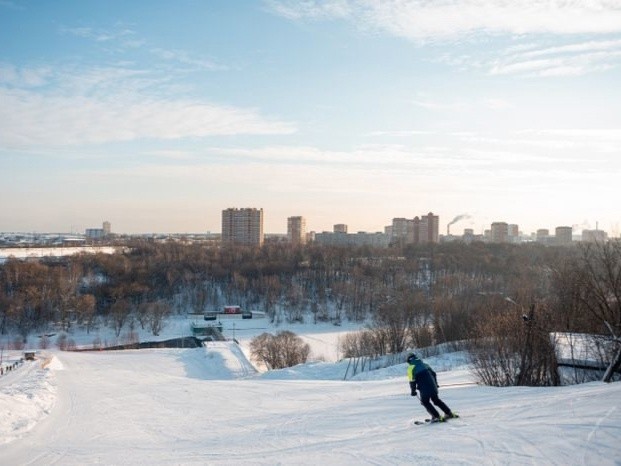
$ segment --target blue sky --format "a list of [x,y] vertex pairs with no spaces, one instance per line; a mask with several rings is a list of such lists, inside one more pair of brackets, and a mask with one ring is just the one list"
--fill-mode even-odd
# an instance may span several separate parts
[[522,0],[306,1],[40,1],[0,0],[0,174],[0,231],[79,231],[110,221],[115,232],[220,232],[221,210],[230,207],[263,207],[266,232],[285,232],[287,216],[304,215],[310,231],[330,230],[335,223],[347,223],[351,231],[381,231],[395,217],[412,217],[432,211],[440,216],[441,232],[454,217],[465,216],[450,229],[453,234],[472,227],[479,233],[494,221],[517,223],[524,232],[564,225],[602,229],[619,236],[621,158],[621,1]]

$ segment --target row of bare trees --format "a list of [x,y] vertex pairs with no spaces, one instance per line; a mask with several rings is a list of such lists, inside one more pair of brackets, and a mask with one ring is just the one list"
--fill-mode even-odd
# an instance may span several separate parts
[[[157,335],[169,313],[214,311],[226,304],[238,304],[247,309],[264,311],[273,322],[312,320],[338,323],[343,319],[368,323],[368,331],[354,337],[345,354],[369,351],[373,354],[397,353],[407,348],[467,340],[473,342],[472,352],[485,377],[509,384],[554,384],[558,381],[551,355],[556,349],[542,337],[557,332],[590,333],[605,339],[606,380],[612,380],[621,363],[621,247],[619,241],[562,248],[538,245],[444,244],[385,249],[273,245],[256,248],[217,248],[199,244],[165,243],[138,241],[129,244],[123,253],[72,256],[59,260],[24,261],[10,260],[0,266],[0,332],[26,335],[56,325],[83,325],[87,331],[100,321],[112,326],[118,335],[125,326],[138,324]],[[485,362],[494,351],[508,359],[485,376]],[[525,319],[534,303],[533,320]]]

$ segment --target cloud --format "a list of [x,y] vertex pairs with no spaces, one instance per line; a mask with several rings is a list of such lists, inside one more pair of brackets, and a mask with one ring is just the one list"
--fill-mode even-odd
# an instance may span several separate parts
[[550,47],[543,47],[529,46],[528,50],[522,51],[513,49],[489,64],[489,73],[495,75],[514,74],[528,76],[572,76],[607,70],[619,66],[619,60],[621,56],[621,40],[606,40],[602,41],[591,41],[567,44]]
[[362,27],[379,30],[414,41],[455,38],[476,33],[507,34],[553,34],[610,33],[621,32],[621,6],[617,0],[591,0],[587,2],[578,2],[574,0],[524,0],[518,1],[496,0],[357,0],[329,0],[323,1],[276,0],[266,3],[275,13],[292,20],[316,19],[345,19]]
[[106,42],[115,41],[124,38],[136,35],[135,31],[125,27],[116,27],[109,29],[86,27],[60,27],[60,33],[72,35],[83,38],[94,40],[98,42]]
[[453,111],[458,110],[464,108],[464,104],[457,102],[446,103],[442,102],[427,100],[416,99],[411,102],[415,105],[424,108],[428,110],[437,111]]
[[[61,33],[67,34],[101,43],[113,43],[121,49],[130,49],[145,48],[149,45],[145,39],[138,37],[136,32],[120,23],[112,27],[106,29],[102,28],[82,27],[64,27],[60,28]],[[196,56],[184,50],[174,49],[169,49],[151,46],[146,51],[155,57],[163,60],[176,62],[198,68],[210,70],[224,70],[228,68],[211,60]]]
[[494,110],[503,110],[512,108],[513,106],[511,103],[503,99],[497,98],[488,98],[484,100],[485,107]]
[[517,1],[497,0],[315,0],[271,0],[268,5],[274,13],[291,20],[342,20],[350,22],[365,31],[377,31],[406,39],[418,44],[479,38],[483,36],[507,36],[514,41],[531,41],[509,47],[500,57],[476,57],[485,49],[485,43],[480,43],[474,55],[458,55],[452,52],[438,55],[435,60],[459,69],[486,69],[490,75],[519,75],[533,77],[577,76],[589,73],[605,71],[618,66],[621,56],[621,40],[616,38],[543,47],[532,43],[533,37],[563,41],[582,34],[608,35],[621,33],[621,3],[617,0],[592,0],[585,2],[570,0],[523,0]]
[[0,63],[0,85],[20,86],[29,87],[36,87],[44,85],[52,74],[50,67],[24,68],[19,68],[11,64]]
[[162,59],[172,61],[176,61],[183,64],[189,65],[208,70],[225,70],[228,68],[218,64],[210,60],[195,57],[183,50],[172,50],[157,48],[153,48],[149,52]]
[[295,1],[289,1],[267,0],[265,2],[270,10],[281,16],[291,20],[300,20],[308,18],[313,19],[331,19],[346,18],[354,12],[354,5],[348,0],[314,1],[315,0]]
[[434,132],[425,130],[381,130],[377,131],[373,131],[367,134],[367,136],[375,137],[376,136],[406,137],[409,136],[421,136],[434,134]]
[[[145,71],[120,67],[78,69],[74,68],[58,69],[48,72],[5,66],[0,69],[0,122],[0,147],[25,149],[37,146],[62,146],[142,139],[174,139],[220,135],[261,134],[290,134],[296,131],[295,124],[264,116],[256,109],[213,104],[202,99],[162,97],[166,81]],[[31,75],[41,77],[33,81],[46,84],[41,89],[30,86],[19,78]]]

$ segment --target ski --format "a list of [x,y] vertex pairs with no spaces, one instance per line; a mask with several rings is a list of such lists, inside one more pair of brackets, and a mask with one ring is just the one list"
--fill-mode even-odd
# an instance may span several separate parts
[[414,423],[416,425],[423,425],[429,423],[431,423],[431,419],[427,419],[423,420],[415,420]]
[[415,420],[414,423],[416,425],[434,424],[436,423],[447,422],[451,419],[456,419],[460,417],[457,413],[453,413],[453,417],[447,418],[449,417],[443,416],[438,420],[433,422],[431,422],[433,421],[429,418],[422,420]]

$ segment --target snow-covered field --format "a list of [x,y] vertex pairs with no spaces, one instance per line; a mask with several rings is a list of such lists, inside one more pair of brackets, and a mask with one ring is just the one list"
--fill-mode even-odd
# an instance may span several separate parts
[[68,247],[54,247],[42,248],[36,247],[14,248],[0,248],[0,263],[5,262],[10,256],[18,259],[49,257],[60,257],[82,253],[103,253],[110,254],[114,253],[117,249],[116,247],[102,246],[70,246]]
[[[240,347],[232,342],[210,344],[207,348],[82,352],[40,351],[37,361],[24,363],[19,369],[0,378],[0,465],[171,464],[325,464],[384,464],[496,464],[621,465],[621,384],[592,383],[558,388],[495,388],[464,384],[473,380],[461,352],[427,359],[439,372],[442,399],[463,417],[443,424],[415,426],[411,420],[427,417],[417,399],[410,396],[403,364],[365,374],[343,381],[347,362],[320,361],[268,373],[257,373],[245,356],[245,338]],[[306,336],[306,341],[318,343],[314,353],[333,349],[343,328],[326,327]],[[258,320],[243,324],[250,328],[262,331]]]

